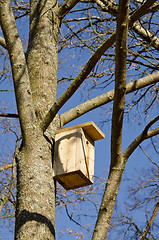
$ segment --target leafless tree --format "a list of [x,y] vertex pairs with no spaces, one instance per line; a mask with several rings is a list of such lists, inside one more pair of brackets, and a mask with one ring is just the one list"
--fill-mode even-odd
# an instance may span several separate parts
[[[158,102],[158,84],[159,78],[157,53],[159,49],[158,28],[158,4],[156,0],[138,1],[119,0],[119,2],[103,0],[84,1],[68,0],[60,2],[54,1],[18,1],[0,0],[0,22],[3,35],[0,39],[3,63],[5,55],[9,57],[15,94],[17,110],[18,113],[1,112],[1,117],[18,118],[20,124],[21,134],[15,133],[17,141],[13,164],[7,166],[13,169],[8,189],[4,186],[0,204],[1,208],[9,201],[15,202],[9,197],[12,191],[15,177],[14,166],[17,166],[17,189],[15,223],[15,239],[55,239],[55,205],[56,189],[52,174],[52,153],[54,146],[54,139],[55,131],[61,128],[66,124],[88,112],[113,101],[112,114],[111,143],[111,162],[110,169],[92,238],[104,240],[107,235],[120,184],[127,161],[136,148],[143,142],[159,134],[159,128],[155,126],[159,119],[159,114],[145,124],[144,128],[122,153],[123,118],[131,112],[135,106],[139,114],[147,114]],[[59,112],[77,90],[87,91],[89,99],[61,114]],[[28,45],[26,48],[19,28],[26,16],[29,16],[29,30]],[[10,74],[8,68],[4,63],[1,79]],[[92,96],[92,90],[97,90],[101,88],[101,95]],[[61,87],[61,95],[57,97],[57,86]],[[132,93],[130,99],[126,98],[128,93]],[[149,229],[147,228],[143,237],[148,233]],[[6,165],[0,169],[5,170]],[[71,58],[75,60],[69,62]]]

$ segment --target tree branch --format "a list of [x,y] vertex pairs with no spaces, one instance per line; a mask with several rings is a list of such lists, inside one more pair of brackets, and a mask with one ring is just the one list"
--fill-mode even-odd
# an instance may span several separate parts
[[19,118],[18,114],[6,113],[0,113],[0,117],[4,117],[15,118]]
[[153,47],[157,50],[159,50],[159,38],[154,34],[148,30],[142,27],[139,23],[135,22],[132,26],[132,29],[145,41],[150,44],[151,43]]
[[153,161],[151,157],[145,152],[143,148],[139,145],[139,147],[142,151],[152,164],[156,166],[158,169],[159,171],[159,165]]
[[1,167],[0,168],[0,172],[6,170],[7,170],[16,166],[16,163],[12,163],[10,164],[5,165]]
[[147,1],[143,3],[140,7],[135,10],[132,15],[131,18],[129,25],[131,27],[134,22],[136,21],[141,17],[147,13],[147,10],[158,0],[147,0]]
[[147,222],[147,226],[144,231],[140,239],[140,240],[144,240],[146,237],[146,236],[148,233],[151,227],[158,212],[159,208],[159,201],[158,201],[153,212],[151,217],[148,223]]
[[111,141],[111,166],[114,166],[120,158],[121,160],[122,154],[122,133],[123,117],[125,104],[126,86],[126,69],[127,47],[127,43],[128,21],[128,17],[129,1],[121,1],[123,0],[119,1],[119,11],[117,21],[117,32],[115,62],[115,89],[114,96],[113,109],[112,120]]
[[[60,109],[75,92],[82,83],[86,78],[95,66],[96,64],[104,53],[106,51],[107,51],[110,46],[115,42],[116,36],[116,32],[114,32],[96,51],[91,57],[86,64],[82,70],[76,77],[65,92],[61,95],[53,105],[49,111],[44,118],[40,125],[41,129],[44,131],[46,130],[57,113]],[[145,8],[145,4],[142,5],[139,10],[139,15],[137,10],[130,18],[129,24],[133,25],[133,16],[135,16],[134,18],[136,21],[137,17],[137,16],[141,16],[141,9],[143,14],[144,14]],[[151,2],[155,0],[147,0]]]
[[158,11],[159,9],[159,3],[157,3],[155,4],[147,10],[147,13],[154,12]]
[[[108,178],[109,183],[107,183],[99,211],[97,219],[92,238],[92,240],[100,239],[105,240],[108,232],[109,226],[114,208],[118,191],[120,185],[122,174],[124,170],[123,166],[122,149],[122,131],[124,108],[125,104],[126,86],[126,69],[127,47],[128,20],[129,12],[129,0],[119,0],[119,9],[117,21],[116,40],[115,77],[115,87],[114,98],[112,119],[111,140],[111,163],[109,179]],[[114,176],[114,178],[111,177]]]
[[151,126],[158,121],[159,121],[159,114],[158,116],[150,121],[146,126],[142,133],[136,138],[135,139],[128,147],[124,152],[123,155],[124,160],[127,161],[130,156],[141,143],[142,142],[146,139],[150,138],[159,134],[159,128],[158,128],[148,131]]
[[[87,101],[64,113],[60,115],[61,119],[61,124],[62,126],[75,119],[92,110],[97,108],[114,100],[114,90],[110,90],[110,91],[101,95],[97,97]],[[157,73],[152,74],[137,80],[131,82],[126,84],[126,94],[130,93],[143,88],[150,85],[155,83],[159,81],[159,72],[155,72]]]
[[23,141],[26,141],[28,135],[28,143],[30,143],[30,139],[29,134],[25,134],[32,129],[33,129],[36,119],[34,109],[32,102],[32,98],[29,79],[27,67],[26,62],[25,55],[18,31],[16,25],[15,20],[9,0],[0,0],[0,22],[4,37],[6,42],[9,55],[12,69],[13,80],[14,84],[16,98],[18,113],[20,121],[21,128],[23,136]]
[[[139,19],[136,17],[141,17],[146,14],[147,14],[148,9],[145,8],[145,5],[147,5],[151,6],[152,2],[157,2],[155,1],[148,0],[140,7],[130,16],[129,25],[140,37],[148,43],[151,43],[158,51],[159,49],[159,40],[157,36],[152,33],[147,29],[143,28],[139,22],[133,22]],[[95,0],[95,1],[99,7],[105,11],[110,12],[108,13],[115,15],[113,16],[117,16],[118,9],[118,5],[116,4],[110,4],[110,1],[106,0],[102,1],[98,0]]]
[[2,196],[0,198],[1,199],[0,206],[0,213],[8,200],[12,192],[15,182],[15,159],[14,157],[12,171],[12,176],[10,188],[7,194],[5,195],[6,194],[2,194]]
[[60,19],[64,18],[69,11],[80,1],[78,0],[65,0],[65,2],[59,7],[58,14],[59,19]]
[[82,70],[75,78],[64,93],[61,95],[53,105],[47,114],[44,118],[40,125],[41,129],[44,131],[45,131],[55,116],[59,110],[75,92],[86,78],[92,70],[101,57],[108,48],[113,44],[115,40],[116,34],[114,33],[102,44],[90,58],[83,68]]
[[15,182],[16,173],[15,169],[16,163],[16,159],[18,152],[19,146],[19,142],[21,139],[21,137],[19,137],[16,142],[15,150],[14,155],[13,163],[11,164],[6,165],[0,168],[0,171],[2,171],[6,170],[10,168],[12,168],[12,176],[10,188],[7,194],[5,195],[6,194],[2,194],[2,196],[0,198],[1,199],[0,206],[0,213],[8,200],[12,192]]
[[7,51],[7,46],[4,38],[2,37],[0,37],[0,45],[6,49]]

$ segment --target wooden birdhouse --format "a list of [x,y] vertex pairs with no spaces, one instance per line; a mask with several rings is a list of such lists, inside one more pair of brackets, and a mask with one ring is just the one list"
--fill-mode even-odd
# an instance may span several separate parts
[[92,121],[85,123],[81,124],[56,131],[55,140],[55,148],[53,168],[53,176],[66,190],[73,189],[89,185],[93,183],[94,173],[94,141],[104,139],[105,135]]

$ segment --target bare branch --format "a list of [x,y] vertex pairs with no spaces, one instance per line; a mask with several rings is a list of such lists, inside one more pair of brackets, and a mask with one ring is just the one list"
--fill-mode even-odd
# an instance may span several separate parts
[[158,201],[153,212],[151,217],[148,223],[147,222],[147,226],[144,231],[140,239],[140,240],[144,240],[146,237],[146,236],[148,233],[151,227],[158,212],[159,208],[159,201]]
[[136,10],[131,17],[131,22],[130,20],[129,26],[130,26],[141,17],[147,13],[147,10],[158,0],[148,0],[145,2],[137,9]]
[[116,52],[115,57],[116,55],[115,76],[115,86],[114,99],[113,108],[112,121],[111,142],[111,165],[115,165],[118,158],[121,158],[122,154],[122,133],[123,117],[125,104],[126,86],[126,69],[127,47],[127,43],[128,21],[128,17],[129,1],[125,1],[125,2],[121,0],[120,2],[119,0],[119,16],[117,20],[117,31],[116,48]]
[[151,126],[158,121],[159,121],[159,114],[158,116],[150,121],[146,126],[142,133],[136,138],[135,139],[128,147],[124,152],[123,154],[123,158],[124,158],[126,162],[130,156],[141,143],[146,139],[150,138],[159,134],[159,128],[158,128],[148,131]]
[[[82,70],[76,77],[65,92],[60,96],[51,108],[44,118],[40,125],[41,129],[44,131],[46,130],[57,113],[60,109],[75,92],[89,74],[92,70],[101,57],[115,41],[116,37],[116,32],[114,32],[96,51],[91,57],[83,68]],[[137,16],[139,16],[143,15],[145,10],[145,4],[143,4],[139,10],[139,15],[137,10],[130,18],[129,25],[131,25],[137,20]],[[149,1],[151,2],[150,7],[152,4],[152,0]],[[134,16],[134,21],[133,19]]]
[[1,89],[0,92],[13,92],[15,90],[7,90]]
[[[112,90],[99,96],[90,100],[89,100],[62,114],[61,115],[61,124],[62,126],[75,119],[92,110],[97,108],[114,100],[114,90]],[[156,73],[149,75],[145,77],[131,82],[126,84],[126,94],[130,93],[145,87],[155,83],[159,81],[159,72],[156,72]]]
[[[152,2],[157,2],[155,1],[148,0],[130,16],[129,25],[140,37],[148,43],[151,43],[158,51],[159,47],[159,40],[157,36],[152,33],[147,29],[143,28],[139,22],[133,22],[138,20],[138,17],[140,17],[146,14],[147,14],[148,9],[145,8],[145,4],[146,5],[152,6]],[[109,4],[111,3],[107,0],[104,0],[104,5],[103,2],[99,0],[95,0],[95,1],[97,4],[99,6],[105,11],[109,12],[115,16],[117,16],[118,6],[119,5],[113,4]]]
[[[35,115],[34,108],[32,102],[32,98],[29,79],[27,67],[26,62],[25,55],[19,34],[16,25],[15,20],[9,0],[0,0],[0,22],[3,33],[7,46],[8,51],[10,58],[12,70],[13,79],[15,88],[15,92],[17,104],[18,114],[20,118],[20,123],[22,131],[22,133],[26,133],[26,132],[32,128],[36,118]],[[26,142],[25,136],[26,138],[27,134],[24,134],[23,137]],[[27,142],[30,142],[29,138]]]
[[149,8],[147,12],[149,13],[150,12],[155,12],[159,10],[159,3],[154,4],[152,7]]
[[0,168],[0,172],[6,170],[7,170],[16,166],[17,165],[12,163],[10,164],[5,165],[1,167]]
[[159,165],[153,161],[151,157],[145,152],[143,148],[139,145],[139,147],[145,155],[153,165],[155,165],[159,170]]
[[0,205],[0,213],[8,200],[12,192],[15,182],[15,168],[16,162],[14,157],[12,167],[12,176],[10,188],[7,194],[5,196],[5,191],[4,194],[1,195],[0,200],[1,200]]
[[[124,166],[122,166],[123,161],[122,160],[122,131],[124,108],[125,104],[126,86],[126,69],[127,47],[128,20],[129,12],[129,0],[119,0],[119,9],[117,21],[116,40],[116,59],[115,65],[116,63],[115,74],[115,87],[114,98],[112,119],[111,142],[111,161],[110,174],[108,179],[109,183],[106,185],[105,190],[99,211],[97,219],[92,238],[92,240],[101,239],[106,239],[109,227],[110,222],[114,208],[118,191],[120,185],[122,174],[124,170]],[[111,178],[111,175],[115,177]]]
[[80,223],[73,219],[73,218],[69,213],[67,205],[63,200],[60,200],[63,204],[65,208],[67,216],[69,217],[70,221],[72,221],[79,226],[85,229],[88,229],[86,227],[80,224]]
[[6,49],[7,49],[7,46],[4,38],[0,37],[0,45]]
[[65,1],[59,8],[58,15],[60,19],[64,18],[69,11],[80,1],[78,0],[65,0]]
[[18,114],[6,113],[0,113],[0,117],[4,117],[15,118],[19,118]]
[[151,138],[159,134],[159,128],[154,128],[156,129],[150,130],[147,132],[147,135],[144,140]]
[[67,101],[75,92],[82,83],[86,78],[99,60],[106,50],[113,44],[115,40],[116,34],[114,33],[102,44],[90,58],[83,68],[82,70],[75,78],[68,88],[57,100],[53,105],[41,123],[40,126],[43,131],[45,131],[55,116],[59,110]]
[[148,30],[144,28],[139,24],[136,22],[135,22],[132,27],[133,30],[144,40],[148,43],[152,44],[153,48],[154,46],[156,50],[159,50],[159,38],[154,34]]
[[144,130],[144,133],[147,133],[148,129],[155,123],[159,120],[159,114],[158,116],[151,120],[147,125]]
[[0,213],[8,200],[11,194],[15,183],[16,171],[15,172],[16,160],[17,156],[19,147],[19,142],[21,139],[21,137],[19,137],[16,142],[14,157],[13,159],[13,163],[11,164],[6,165],[0,168],[0,171],[2,171],[6,170],[10,168],[12,168],[12,176],[10,188],[7,194],[5,196],[5,191],[0,198],[1,199],[0,206]]
[[1,199],[0,206],[0,213],[8,200],[12,192],[15,182],[15,176],[16,170],[15,172],[16,160],[17,156],[19,147],[19,142],[21,139],[21,137],[19,137],[16,142],[16,144],[14,156],[13,163],[11,164],[9,164],[0,168],[0,172],[1,171],[8,169],[12,167],[12,176],[10,188],[7,194],[5,196],[5,193],[2,195],[0,199]]

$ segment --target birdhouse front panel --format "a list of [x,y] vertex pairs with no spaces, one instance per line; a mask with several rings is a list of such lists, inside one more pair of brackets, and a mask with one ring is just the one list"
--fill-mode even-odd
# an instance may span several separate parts
[[94,141],[105,138],[105,136],[97,126],[92,122],[89,122],[58,130],[55,136],[55,148],[53,168],[53,176],[66,190],[73,189],[89,185],[93,183],[94,173]]
[[53,167],[54,171],[54,176],[57,181],[66,189],[72,189],[88,185],[93,183],[94,167],[94,144],[93,140],[88,137],[84,132],[82,128],[76,128],[78,129],[73,129],[66,132],[62,132],[58,134],[56,134],[55,139],[55,154]]

